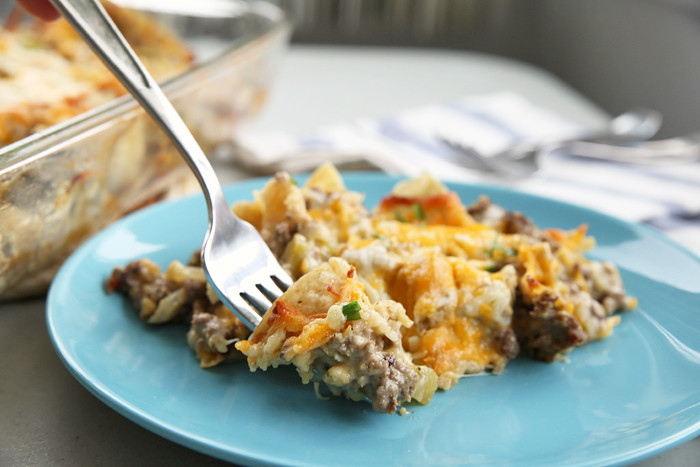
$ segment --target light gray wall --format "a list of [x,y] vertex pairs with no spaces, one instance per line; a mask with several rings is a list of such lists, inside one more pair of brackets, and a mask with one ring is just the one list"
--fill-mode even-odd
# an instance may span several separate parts
[[530,4],[530,12],[510,15],[507,20],[515,30],[530,29],[522,35],[529,38],[523,46],[515,41],[499,50],[486,43],[478,44],[485,50],[491,50],[526,60],[551,71],[612,113],[619,113],[634,105],[645,105],[661,111],[665,117],[663,135],[670,136],[700,130],[700,1],[694,0],[679,2],[656,0],[544,0],[520,2]]
[[463,48],[502,55],[529,62],[546,69],[557,75],[611,113],[618,113],[634,106],[649,106],[659,110],[666,116],[662,136],[673,136],[700,129],[700,0],[276,0],[295,18],[297,25],[295,40],[299,42]]

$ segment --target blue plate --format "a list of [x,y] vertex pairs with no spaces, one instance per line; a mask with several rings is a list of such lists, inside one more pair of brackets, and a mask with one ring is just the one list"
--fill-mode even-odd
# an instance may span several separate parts
[[[529,215],[542,227],[572,228],[585,221],[598,242],[591,256],[618,263],[628,291],[639,299],[638,309],[624,314],[612,337],[572,351],[569,361],[547,364],[519,358],[509,364],[503,374],[466,378],[450,391],[437,393],[428,406],[411,406],[405,416],[374,414],[369,404],[349,402],[343,399],[318,400],[311,385],[302,385],[292,368],[251,373],[243,362],[202,370],[186,343],[184,326],[152,327],[141,322],[122,296],[104,294],[103,284],[114,266],[145,255],[165,267],[172,259],[186,260],[202,241],[206,224],[205,204],[201,196],[156,205],[121,220],[87,242],[62,267],[49,292],[47,310],[48,329],[57,353],[74,376],[102,401],[135,422],[171,440],[207,454],[240,464],[309,465],[383,464],[410,465],[485,463],[595,465],[628,462],[644,458],[695,437],[700,427],[700,259],[648,229],[572,205],[489,186],[450,185],[468,203],[484,192],[496,202]],[[374,205],[398,180],[382,174],[347,174],[347,187],[367,193],[367,205]],[[251,191],[264,183],[255,179],[227,188],[228,201],[251,199]]]

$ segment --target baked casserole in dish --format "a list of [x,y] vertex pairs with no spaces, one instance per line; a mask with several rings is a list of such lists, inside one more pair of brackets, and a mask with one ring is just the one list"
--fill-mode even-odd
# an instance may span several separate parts
[[[27,21],[0,31],[0,301],[44,292],[59,265],[83,240],[123,215],[155,200],[185,192],[197,186],[185,165],[169,141],[64,21],[46,24]],[[106,8],[151,72],[161,81],[164,89],[207,153],[232,142],[241,123],[255,115],[266,100],[277,65],[289,37],[290,27],[280,10],[267,3],[203,0],[183,11],[146,10],[149,5],[164,6],[160,3],[141,2],[143,11],[107,3]]]

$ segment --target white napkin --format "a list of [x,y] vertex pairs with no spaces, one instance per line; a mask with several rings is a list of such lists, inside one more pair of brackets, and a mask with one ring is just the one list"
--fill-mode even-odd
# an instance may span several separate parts
[[[359,120],[329,126],[302,137],[270,132],[247,132],[239,135],[238,142],[242,162],[259,170],[296,172],[310,170],[323,161],[330,160],[338,164],[365,160],[386,172],[413,175],[426,171],[443,180],[467,182],[471,181],[506,182],[459,165],[451,149],[439,140],[441,136],[459,141],[487,154],[497,152],[518,141],[576,133],[581,127],[562,116],[537,106],[521,96],[510,93],[497,93],[412,109],[384,118]],[[642,222],[664,232],[700,255],[700,163],[646,166],[628,165],[571,157],[561,153],[547,154],[540,171],[531,177],[514,181],[509,179],[507,184],[521,190],[592,208],[631,222]]]

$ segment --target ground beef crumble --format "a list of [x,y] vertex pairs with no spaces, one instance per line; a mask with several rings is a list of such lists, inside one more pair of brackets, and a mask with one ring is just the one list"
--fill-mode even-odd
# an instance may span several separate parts
[[[162,324],[168,322],[189,323],[190,327],[187,338],[189,344],[197,353],[203,367],[212,366],[224,360],[242,358],[241,354],[233,348],[235,340],[248,338],[250,330],[229,310],[221,302],[212,303],[207,296],[206,283],[186,278],[179,284],[169,281],[157,265],[149,260],[143,259],[130,262],[125,268],[115,268],[106,285],[108,293],[117,292],[127,297],[138,310],[141,319],[153,324]],[[168,320],[153,321],[154,312],[165,299],[177,296],[175,312],[167,314]],[[199,256],[195,253],[189,261],[189,265],[197,265]]]
[[550,293],[544,293],[537,296],[534,304],[527,304],[521,299],[516,299],[513,318],[513,328],[521,349],[527,354],[534,358],[548,362],[552,362],[559,354],[583,343],[586,339],[586,335],[580,323],[571,315],[557,311],[554,305],[557,297]]
[[[394,413],[401,403],[410,401],[420,376],[408,357],[386,349],[384,339],[372,335],[369,326],[356,326],[347,336],[337,335],[325,346],[316,350],[315,373],[322,378],[331,367],[339,362],[349,362],[355,370],[357,377],[352,379],[350,386],[339,389],[352,399],[361,398],[370,398],[374,410],[383,413]],[[330,388],[334,392],[339,392],[337,388]]]
[[[157,265],[149,260],[141,259],[130,262],[125,268],[115,268],[106,285],[107,293],[118,292],[129,298],[135,308],[139,310],[141,319],[147,320],[156,308],[160,301],[182,287],[185,292],[184,300],[188,304],[201,297],[205,294],[205,288],[200,284],[189,281],[181,286],[167,280]],[[184,315],[191,308],[184,303],[178,310],[176,316]]]

